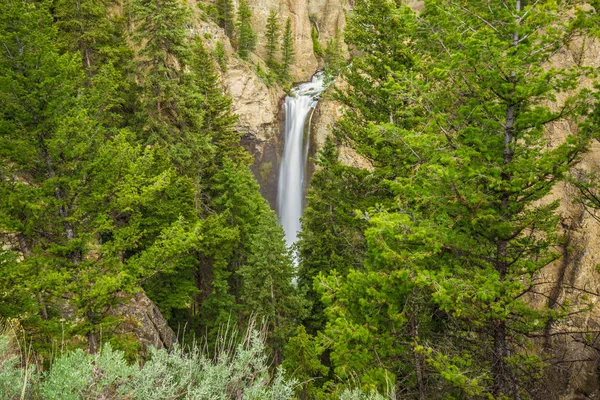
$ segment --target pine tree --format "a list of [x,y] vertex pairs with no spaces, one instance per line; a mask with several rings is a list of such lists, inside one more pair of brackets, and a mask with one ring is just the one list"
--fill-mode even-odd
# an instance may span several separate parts
[[302,382],[298,389],[300,399],[316,398],[319,394],[315,389],[314,377],[322,378],[328,374],[328,368],[322,364],[319,358],[321,352],[312,336],[308,334],[303,326],[298,326],[296,330],[296,335],[290,338],[285,347],[285,359],[283,366],[290,376]]
[[267,57],[266,61],[268,66],[271,68],[276,68],[277,64],[276,58],[276,54],[278,49],[279,29],[280,29],[279,24],[277,13],[274,9],[271,9],[267,20],[266,27],[266,31],[265,35],[267,40],[266,47],[267,53]]
[[99,0],[85,0],[73,2],[69,0],[59,0],[54,3],[52,11],[56,20],[55,25],[58,29],[58,40],[63,50],[76,52],[80,52],[83,61],[83,65],[88,75],[94,75],[101,66],[111,62],[114,66],[126,67],[133,56],[124,39],[124,23],[123,18],[111,12],[110,8],[113,4]]
[[132,3],[131,15],[136,24],[133,37],[139,47],[139,68],[142,74],[141,79],[142,92],[138,114],[138,122],[141,132],[141,139],[145,144],[152,145],[157,143],[168,147],[171,159],[179,170],[198,179],[205,164],[212,158],[213,152],[209,135],[199,134],[202,130],[203,118],[202,111],[203,105],[201,96],[193,85],[186,84],[185,70],[190,60],[191,53],[185,28],[189,12],[182,3],[176,0],[137,0]]
[[216,0],[215,4],[217,9],[217,23],[220,27],[224,29],[226,35],[230,38],[234,37],[233,36],[235,26],[234,21],[234,9],[232,0]]
[[[307,298],[312,304],[312,309],[304,323],[310,332],[314,333],[325,328],[325,316],[320,298],[313,286],[315,278],[321,273],[326,274],[336,271],[344,276],[352,269],[362,268],[366,254],[366,243],[363,233],[367,225],[365,220],[357,217],[354,210],[366,208],[382,200],[381,194],[374,190],[369,193],[365,189],[373,189],[372,180],[368,171],[345,166],[338,160],[339,154],[333,139],[328,137],[315,162],[318,168],[313,175],[307,194],[307,205],[302,216],[302,230],[299,234],[298,251],[300,262],[298,268],[298,286],[306,291]],[[338,187],[344,187],[345,191],[339,191]]]
[[200,38],[196,36],[191,43],[191,55],[189,63],[191,73],[186,76],[190,85],[194,91],[202,96],[202,106],[203,118],[200,133],[210,137],[216,150],[216,156],[214,160],[217,164],[225,158],[231,158],[239,164],[249,164],[251,157],[240,144],[240,134],[234,129],[238,118],[232,111],[232,100],[223,91],[212,59],[206,50]]
[[[435,248],[436,259],[445,259],[438,270],[426,272],[440,286],[432,292],[441,309],[453,316],[461,332],[475,329],[478,333],[477,347],[471,354],[479,355],[479,362],[489,361],[488,378],[481,382],[481,390],[494,396],[516,398],[530,396],[531,378],[539,374],[542,364],[540,356],[520,347],[545,330],[565,311],[542,299],[543,306],[532,306],[523,296],[537,297],[541,288],[536,281],[545,268],[560,256],[553,250],[558,246],[556,202],[542,201],[587,148],[589,137],[585,131],[567,137],[564,142],[549,149],[544,134],[550,125],[564,118],[578,119],[585,114],[589,93],[573,89],[584,72],[577,64],[549,71],[544,68],[556,50],[569,46],[572,35],[586,25],[587,14],[582,12],[573,17],[568,16],[570,6],[559,4],[547,7],[532,3],[524,7],[517,2],[487,8],[466,1],[461,7],[445,2],[436,3],[428,20],[444,32],[440,42],[453,55],[446,58],[444,51],[439,57],[448,85],[440,88],[440,100],[431,111],[439,118],[434,129],[438,135],[447,133],[447,149],[431,167],[422,170],[428,194],[426,202],[416,209],[426,214],[421,219],[405,225],[414,235],[432,235],[420,250],[429,251]],[[474,30],[473,34],[460,33],[454,26],[456,20],[466,21]],[[558,93],[564,93],[567,99],[558,105],[558,111],[547,106]],[[455,368],[438,358],[438,367],[445,371]],[[423,225],[433,223],[437,226],[435,234]],[[545,14],[554,21],[542,23]],[[431,51],[442,51],[441,45]]]
[[291,78],[291,74],[290,69],[294,63],[295,59],[294,44],[294,40],[291,25],[291,20],[288,18],[286,22],[282,39],[281,48],[281,64],[279,73],[280,79],[284,82],[289,82]]
[[316,57],[320,59],[324,57],[324,52],[321,44],[319,40],[319,32],[315,26],[313,25],[311,29],[311,38],[313,47],[313,51]]
[[252,19],[252,13],[246,1],[245,0],[241,0],[240,3],[237,14],[237,50],[240,57],[246,61],[249,57],[251,52],[255,50],[257,37],[255,32],[253,31],[251,17]]
[[[528,398],[544,367],[543,357],[531,349],[533,338],[547,333],[568,308],[548,303],[537,281],[547,266],[560,257],[554,250],[558,245],[556,203],[544,199],[588,146],[590,134],[584,129],[550,148],[544,134],[552,123],[565,118],[584,119],[590,99],[589,92],[574,89],[585,71],[577,65],[548,69],[549,60],[589,23],[589,11],[569,14],[570,6],[558,4],[485,3],[464,0],[458,3],[443,0],[428,2],[420,17],[392,2],[358,1],[357,5],[346,38],[365,54],[355,59],[346,77],[352,88],[344,99],[354,107],[342,125],[343,138],[375,163],[376,173],[386,177],[397,204],[392,207],[376,208],[365,214],[371,225],[366,232],[368,255],[365,272],[351,271],[345,278],[332,275],[320,284],[327,306],[329,336],[337,338],[332,356],[338,374],[350,369],[367,371],[364,378],[380,385],[387,381],[408,382],[421,398],[428,398],[426,381],[433,379],[456,397]],[[391,358],[369,359],[367,354],[358,353],[364,344]],[[426,376],[419,366],[424,361],[438,374]],[[566,99],[553,108],[547,106],[559,92]],[[396,354],[390,343],[405,343],[406,351]],[[408,36],[386,34],[388,28]]]
[[214,52],[213,54],[220,68],[223,73],[227,71],[227,67],[225,50],[222,42],[221,41],[217,41]]
[[[122,126],[131,118],[130,111],[135,93],[133,52],[125,40],[125,19],[117,13],[113,13],[111,9],[115,4],[98,0],[85,0],[73,2],[69,0],[59,0],[54,2],[51,10],[55,21],[53,25],[57,28],[57,41],[60,52],[80,52],[86,76],[83,85],[90,89],[90,96],[95,96],[94,101],[97,112],[95,118],[102,121],[106,128]],[[110,93],[105,92],[110,87]]]
[[258,185],[247,167],[237,167],[227,160],[214,177],[212,208],[221,214],[221,222],[210,235],[216,243],[206,248],[212,250],[213,276],[207,298],[202,305],[201,319],[213,336],[233,315],[237,315],[240,326],[244,326],[251,317],[264,321],[278,362],[285,341],[295,326],[295,321],[303,316],[303,304],[292,285],[293,265],[283,239],[283,232],[276,222],[275,215],[260,194]]
[[325,72],[327,76],[328,80],[332,80],[340,74],[345,63],[342,44],[342,40],[340,32],[337,26],[336,27],[334,37],[329,40],[327,44],[326,48],[324,52]]
[[[2,231],[13,232],[18,239],[19,252],[24,258],[22,263],[17,262],[12,268],[20,268],[26,274],[21,284],[33,296],[37,285],[37,317],[41,317],[40,326],[52,329],[51,315],[64,287],[76,281],[76,276],[87,267],[82,266],[87,231],[80,230],[77,217],[84,214],[76,202],[78,187],[83,182],[86,166],[99,144],[99,139],[94,140],[93,127],[76,95],[79,86],[83,81],[78,57],[69,53],[60,56],[54,44],[56,31],[51,27],[51,16],[42,5],[3,2],[0,31],[8,51],[2,53],[0,93],[4,107],[2,113],[2,158],[2,202],[1,211]],[[32,321],[30,317],[25,320],[26,327]],[[36,208],[36,203],[45,205]]]
[[[51,24],[52,18],[43,4],[2,3],[0,33],[8,51],[0,56],[0,98],[7,107],[3,108],[1,117],[4,122],[0,129],[1,162],[0,177],[0,230],[15,239],[13,250],[1,261],[6,264],[0,280],[4,284],[19,283],[15,290],[23,306],[12,309],[12,316],[19,319],[38,350],[48,355],[53,340],[68,340],[68,344],[79,344],[77,338],[86,337],[89,352],[97,351],[101,331],[110,340],[120,319],[110,312],[139,288],[140,279],[146,272],[128,265],[128,254],[139,249],[147,238],[147,232],[158,225],[160,212],[155,212],[151,222],[136,218],[135,212],[143,201],[161,207],[169,202],[159,202],[151,195],[164,196],[163,189],[176,196],[182,193],[169,182],[169,170],[156,174],[152,150],[144,151],[132,144],[132,135],[126,130],[107,130],[101,121],[96,120],[98,91],[102,89],[108,98],[112,98],[114,86],[100,87],[101,79],[87,91],[80,55],[67,52],[61,55],[56,47],[56,31]],[[177,197],[179,215],[184,211],[185,196]]]

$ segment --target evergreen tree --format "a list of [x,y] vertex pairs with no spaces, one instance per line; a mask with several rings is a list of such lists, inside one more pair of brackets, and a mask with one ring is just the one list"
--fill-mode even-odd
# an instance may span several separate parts
[[214,178],[215,184],[210,187],[214,192],[212,207],[221,214],[222,221],[211,235],[218,245],[211,244],[208,248],[212,250],[213,275],[206,301],[203,303],[201,321],[213,334],[234,315],[238,316],[238,322],[242,327],[252,317],[265,321],[269,335],[269,340],[275,351],[276,361],[280,362],[280,353],[283,349],[285,339],[292,331],[298,318],[303,317],[303,303],[292,286],[293,266],[289,253],[284,242],[281,227],[277,226],[275,216],[259,192],[258,185],[247,167],[240,168],[227,161]]
[[276,58],[276,54],[278,49],[279,31],[280,28],[277,13],[274,9],[271,9],[267,20],[266,27],[266,33],[265,33],[267,41],[266,45],[267,55],[267,65],[271,68],[275,68],[277,65]]
[[[6,232],[13,232],[18,239],[19,252],[24,258],[22,264],[14,257],[8,269],[21,269],[24,274],[19,285],[30,296],[37,294],[36,314],[24,318],[25,327],[43,334],[46,329],[56,329],[54,315],[65,286],[76,282],[78,275],[88,267],[82,256],[85,252],[85,239],[90,232],[87,220],[80,224],[78,219],[87,213],[76,202],[90,157],[97,149],[100,142],[93,137],[94,127],[77,95],[78,86],[83,82],[78,56],[68,53],[60,56],[54,44],[57,31],[51,27],[51,17],[46,8],[32,4],[3,2],[0,32],[7,51],[2,53],[0,91],[3,105],[1,137],[2,157],[2,173],[0,183],[2,188],[1,229]],[[91,322],[83,312],[84,323]],[[90,339],[90,348],[94,348],[94,341]]]
[[246,61],[249,57],[251,52],[255,50],[257,37],[252,28],[252,13],[246,1],[245,0],[241,0],[240,3],[237,14],[237,50],[240,57]]
[[224,94],[212,59],[206,50],[200,38],[196,36],[191,43],[191,54],[189,65],[191,73],[186,75],[191,88],[202,96],[202,111],[203,118],[201,128],[203,135],[210,136],[217,153],[214,161],[231,158],[240,164],[249,164],[251,157],[240,144],[240,134],[234,130],[237,117],[232,111],[232,99]]
[[58,29],[58,40],[62,49],[67,51],[80,52],[83,61],[83,65],[88,75],[94,75],[100,67],[108,63],[124,67],[128,65],[132,55],[124,39],[124,19],[116,13],[112,13],[110,8],[114,6],[114,3],[97,0],[84,0],[74,2],[70,0],[57,0],[53,5],[52,11],[56,20],[55,24]]
[[[299,258],[298,275],[298,285],[306,291],[308,300],[312,303],[312,309],[304,323],[312,334],[325,327],[325,318],[320,297],[313,287],[314,280],[321,273],[327,274],[333,271],[345,276],[351,269],[362,269],[366,251],[366,243],[363,233],[368,223],[356,215],[355,210],[366,208],[378,201],[382,201],[381,194],[374,191],[367,195],[366,188],[372,189],[373,181],[368,171],[345,166],[338,159],[339,153],[332,138],[328,137],[315,163],[318,168],[312,176],[311,185],[307,193],[307,205],[302,216],[302,230],[299,234],[298,249]],[[345,191],[339,191],[338,187],[344,187]]]
[[313,25],[311,29],[311,38],[313,46],[313,51],[316,57],[320,59],[324,57],[324,52],[321,44],[319,40],[319,32],[315,26]]
[[[260,195],[257,185],[248,168],[251,158],[240,145],[240,137],[233,127],[237,118],[231,113],[231,100],[223,94],[212,60],[198,37],[188,40],[183,29],[188,13],[179,3],[168,0],[157,8],[141,1],[134,6],[134,19],[140,21],[136,35],[143,58],[144,78],[141,82],[145,93],[140,113],[147,133],[144,143],[163,145],[169,150],[165,161],[174,162],[180,176],[188,177],[193,184],[191,194],[194,198],[194,215],[184,214],[184,218],[175,218],[155,233],[155,240],[131,261],[139,270],[149,270],[153,264],[161,266],[160,271],[145,281],[144,287],[175,327],[187,326],[191,334],[206,335],[211,343],[215,341],[221,328],[231,321],[244,325],[252,316],[265,319],[269,327],[269,343],[281,351],[283,339],[294,324],[294,318],[300,311],[291,283],[291,264],[274,218]],[[251,51],[255,37],[250,26],[251,12],[244,2],[239,9],[239,50]],[[260,286],[256,277],[262,277],[261,284],[269,284],[269,293],[256,292]],[[161,22],[168,24],[164,38]]]
[[224,47],[222,42],[221,41],[217,41],[216,46],[215,44],[214,56],[220,68],[223,73],[227,71],[227,67],[226,58]]
[[291,78],[290,72],[290,68],[293,64],[295,60],[294,44],[294,40],[291,25],[291,20],[288,18],[285,25],[284,32],[282,37],[281,50],[281,64],[279,73],[280,79],[284,82],[288,82]]
[[[0,99],[8,106],[2,109],[0,135],[1,158],[0,183],[0,230],[15,238],[13,250],[3,256],[2,284],[17,285],[12,291],[23,306],[11,309],[11,317],[19,318],[36,348],[46,354],[51,352],[52,341],[66,340],[68,344],[78,344],[77,339],[85,336],[90,353],[97,350],[101,331],[109,340],[119,320],[111,311],[130,294],[138,290],[141,277],[153,272],[138,270],[128,263],[128,254],[143,244],[151,225],[156,227],[161,212],[155,213],[151,222],[140,220],[132,210],[139,209],[142,201],[161,207],[170,202],[157,202],[157,197],[165,195],[164,189],[175,196],[182,194],[169,180],[169,170],[163,170],[157,177],[152,150],[142,152],[139,147],[130,145],[131,135],[126,129],[110,133],[95,117],[98,108],[96,91],[101,90],[111,99],[114,87],[100,87],[101,79],[89,90],[82,89],[85,79],[79,54],[59,54],[56,48],[56,31],[51,24],[52,19],[44,5],[5,1],[2,5],[0,33],[7,50],[0,58]],[[176,197],[180,215],[184,210],[185,196]]]
[[139,68],[142,75],[141,80],[142,91],[138,119],[142,135],[141,140],[146,144],[164,144],[168,146],[171,158],[179,170],[198,179],[203,167],[212,157],[213,151],[208,134],[199,134],[202,130],[203,119],[202,110],[203,106],[202,97],[196,87],[186,84],[185,71],[191,55],[185,28],[189,12],[182,3],[176,0],[153,1],[149,0],[137,0],[132,3],[131,15],[137,26],[132,36],[139,48]]
[[326,48],[324,52],[325,70],[326,75],[328,80],[332,80],[336,77],[341,73],[345,63],[342,44],[342,40],[340,32],[336,25],[335,33],[334,37],[329,40],[327,44]]
[[301,382],[298,389],[300,399],[318,398],[320,392],[315,389],[315,385],[313,381],[313,377],[324,377],[328,372],[328,368],[322,364],[319,358],[321,351],[318,347],[313,337],[306,332],[304,326],[298,326],[296,330],[296,335],[290,338],[285,347],[285,359],[283,366],[289,375]]
[[[431,1],[417,19],[409,8],[396,6],[396,2],[358,1],[345,37],[365,54],[354,60],[346,78],[353,89],[344,98],[353,107],[339,132],[360,152],[372,160],[396,197],[395,207],[374,208],[365,215],[371,226],[365,233],[369,249],[365,271],[351,271],[345,278],[334,275],[324,279],[320,286],[328,306],[326,335],[336,338],[331,358],[339,375],[355,370],[365,371],[363,379],[381,385],[395,378],[395,392],[410,386],[421,399],[429,397],[426,380],[445,381],[446,392],[461,397],[527,398],[532,395],[532,381],[540,376],[544,358],[532,350],[532,338],[543,334],[566,310],[544,301],[538,281],[546,266],[557,259],[556,202],[542,201],[587,148],[589,133],[584,130],[567,137],[564,142],[548,148],[544,134],[550,125],[564,118],[582,119],[589,103],[589,92],[574,89],[585,71],[577,65],[547,70],[551,57],[570,43],[571,37],[589,24],[589,12],[581,11],[569,15],[570,6],[562,3],[544,4],[498,3]],[[425,377],[421,366],[424,360],[438,375]],[[377,347],[378,360],[357,351]],[[552,109],[548,104],[561,92],[565,100]],[[408,35],[387,35],[388,28]]]
[[224,29],[226,35],[232,39],[234,31],[235,26],[234,21],[234,9],[232,0],[216,0],[215,4],[217,9],[217,23],[220,27]]
[[[93,101],[97,107],[95,117],[98,121],[102,121],[107,129],[118,126],[123,127],[131,117],[130,112],[135,95],[133,52],[125,40],[125,19],[117,13],[112,12],[113,3],[99,0],[85,0],[73,2],[69,0],[57,0],[51,9],[55,21],[54,26],[58,29],[57,40],[60,52],[80,52],[86,76],[84,86],[90,89],[89,97],[94,97]],[[110,95],[105,91],[110,87]]]

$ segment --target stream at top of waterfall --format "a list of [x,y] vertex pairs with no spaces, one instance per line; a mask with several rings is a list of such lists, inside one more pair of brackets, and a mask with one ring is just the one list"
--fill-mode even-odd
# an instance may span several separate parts
[[310,121],[321,94],[326,88],[323,71],[313,75],[311,82],[302,83],[291,91],[290,95],[286,97],[284,105],[285,119],[285,134],[284,149],[279,174],[277,200],[277,210],[280,223],[284,229],[286,242],[289,248],[296,242],[301,226],[300,219],[302,215],[304,195],[306,184],[306,174],[310,137]]

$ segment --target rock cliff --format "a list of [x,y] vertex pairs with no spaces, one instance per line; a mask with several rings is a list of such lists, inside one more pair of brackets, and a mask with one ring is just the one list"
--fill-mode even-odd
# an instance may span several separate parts
[[128,301],[118,306],[113,312],[123,320],[118,328],[116,333],[129,334],[133,334],[146,351],[149,346],[153,346],[159,349],[165,348],[170,349],[177,341],[177,337],[156,305],[149,299],[145,293],[141,292],[135,295]]
[[[257,74],[257,66],[265,70],[266,44],[265,31],[267,18],[271,9],[277,10],[281,27],[289,17],[294,37],[295,63],[292,68],[292,76],[295,83],[310,80],[311,76],[323,66],[314,54],[311,33],[314,26],[318,33],[319,41],[323,46],[343,28],[345,21],[345,10],[349,6],[345,0],[247,0],[252,12],[253,28],[258,38],[257,47],[249,62],[242,61],[237,57],[228,37],[214,22],[203,16],[196,4],[190,0],[188,4],[195,14],[193,29],[198,35],[202,36],[208,48],[213,51],[218,41],[225,47],[227,69],[222,74],[223,86],[233,99],[233,110],[239,117],[237,128],[247,149],[255,155],[253,170],[265,196],[274,208],[276,199],[277,174],[282,144],[280,140],[282,115],[282,103],[285,93],[281,87],[275,84],[270,85]],[[235,0],[233,5],[237,8],[239,1]],[[205,4],[213,4],[208,0]]]
[[[560,205],[558,211],[560,219],[559,226],[559,233],[563,238],[561,248],[562,258],[547,268],[539,281],[549,283],[541,285],[549,305],[556,307],[569,303],[574,310],[581,309],[590,303],[594,306],[590,311],[578,312],[557,324],[550,326],[544,339],[540,341],[540,346],[551,346],[556,359],[551,369],[548,388],[552,399],[579,399],[600,398],[599,372],[600,368],[600,310],[597,303],[600,299],[596,294],[600,292],[600,212],[596,210],[586,209],[576,200],[579,193],[571,183],[564,182],[554,188],[553,192],[545,201],[558,201]],[[598,40],[577,38],[569,48],[557,53],[552,61],[553,66],[562,67],[578,63],[596,68],[600,67],[600,44]],[[571,172],[575,179],[583,173],[600,172],[600,142],[594,141],[589,150]],[[549,147],[563,142],[568,135],[577,131],[577,124],[573,121],[553,125],[548,131]],[[557,106],[567,97],[564,93],[556,98]],[[585,87],[591,87],[591,80],[585,80],[580,83]]]

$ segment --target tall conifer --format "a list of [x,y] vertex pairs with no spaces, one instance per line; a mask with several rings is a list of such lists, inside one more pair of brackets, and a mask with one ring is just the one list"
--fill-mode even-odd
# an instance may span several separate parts
[[271,9],[267,20],[266,27],[266,31],[265,35],[267,40],[266,46],[267,54],[267,58],[266,60],[267,64],[270,68],[274,68],[276,65],[276,55],[278,48],[279,30],[280,30],[278,17],[277,10]]
[[224,29],[226,35],[232,39],[234,31],[235,26],[234,19],[234,9],[232,0],[216,0],[217,16],[217,22],[220,27]]
[[[548,266],[558,259],[557,204],[547,197],[587,148],[591,133],[584,129],[566,137],[564,141],[549,147],[546,132],[556,121],[585,120],[591,99],[588,91],[576,89],[586,70],[577,64],[551,68],[553,55],[571,45],[571,40],[589,26],[593,10],[572,13],[571,5],[560,3],[504,3],[468,1],[430,1],[419,16],[394,1],[357,1],[345,37],[361,51],[345,74],[349,87],[338,95],[350,108],[339,127],[340,138],[374,163],[375,171],[395,196],[395,205],[370,207],[361,216],[371,222],[365,233],[368,249],[364,271],[353,270],[345,276],[333,273],[319,284],[329,321],[323,334],[333,339],[331,358],[338,376],[364,371],[361,379],[385,387],[394,379],[396,395],[410,390],[421,399],[431,397],[431,386],[457,397],[532,398],[550,353],[541,355],[532,349],[534,338],[548,334],[569,308],[547,299],[548,287],[540,283]],[[576,311],[583,311],[589,304],[582,302]]]
[[288,82],[291,78],[291,74],[290,67],[294,64],[295,60],[294,41],[290,18],[288,18],[286,22],[282,38],[281,49],[281,59],[280,72],[279,70],[280,77],[284,82]]
[[240,57],[245,60],[249,58],[250,53],[255,49],[257,37],[252,27],[252,13],[246,1],[245,0],[241,0],[238,10],[237,17],[237,30],[236,34],[237,44],[237,50]]

